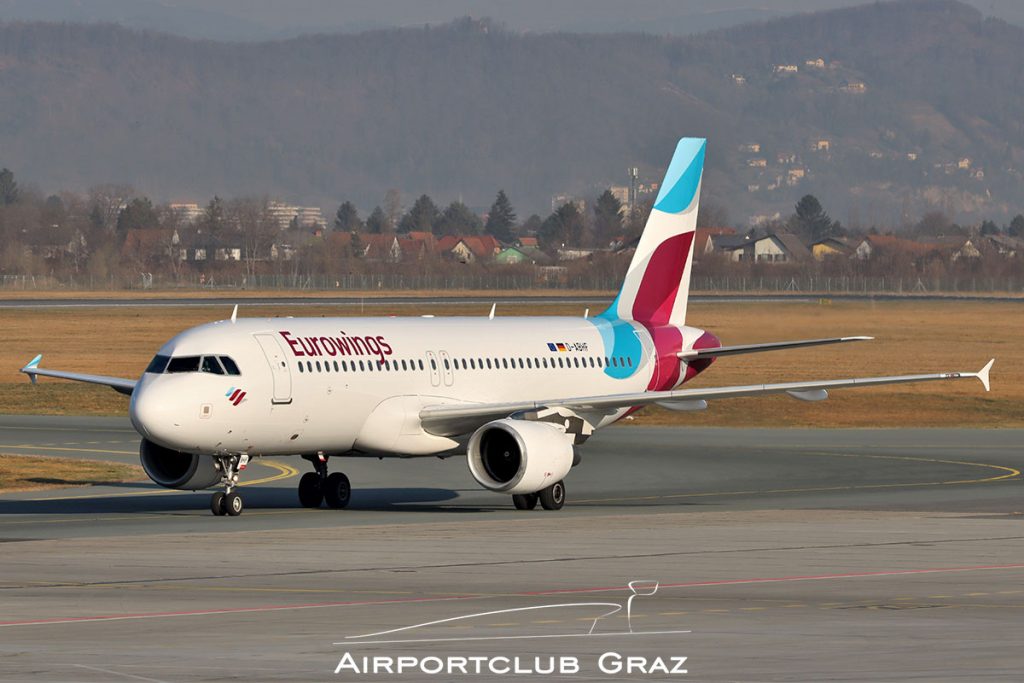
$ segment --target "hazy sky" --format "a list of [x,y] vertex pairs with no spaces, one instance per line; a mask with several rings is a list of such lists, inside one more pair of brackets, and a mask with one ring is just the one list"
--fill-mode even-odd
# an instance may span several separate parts
[[[860,4],[857,0],[615,0],[0,0],[0,20],[112,21],[134,27],[152,29],[194,37],[239,40],[282,38],[310,32],[349,32],[373,28],[447,22],[459,16],[491,17],[516,30],[541,31],[557,30],[603,32],[624,30],[685,34],[790,14]],[[982,11],[1019,24],[1024,24],[1024,3],[1019,0],[965,0]]]

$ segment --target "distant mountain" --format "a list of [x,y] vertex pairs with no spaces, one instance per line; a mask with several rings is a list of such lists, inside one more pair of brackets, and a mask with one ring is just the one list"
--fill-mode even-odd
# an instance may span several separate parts
[[[196,41],[109,25],[18,23],[0,25],[0,164],[47,191],[126,181],[160,200],[263,193],[330,208],[349,197],[365,210],[380,202],[387,188],[485,206],[504,187],[521,213],[546,211],[554,193],[595,194],[600,186],[625,183],[625,167],[638,165],[646,177],[657,180],[679,135],[706,135],[710,138],[705,190],[738,222],[752,215],[787,211],[801,194],[814,191],[843,223],[890,222],[928,207],[943,208],[962,217],[1016,213],[1024,202],[1018,192],[1023,167],[1024,31],[951,0],[920,0],[802,15],[684,38],[643,35],[516,34],[485,21],[461,20],[442,27],[386,30],[258,43]],[[829,148],[810,151],[823,140]]]

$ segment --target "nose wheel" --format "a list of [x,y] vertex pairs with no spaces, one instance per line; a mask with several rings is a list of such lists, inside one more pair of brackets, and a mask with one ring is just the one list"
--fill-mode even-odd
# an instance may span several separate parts
[[315,471],[304,474],[300,479],[298,487],[298,495],[301,506],[309,508],[319,508],[322,502],[326,502],[329,508],[342,509],[348,506],[351,498],[351,485],[347,476],[340,472],[328,473],[327,462],[327,456],[321,454],[315,456],[302,456],[313,464]]
[[218,491],[212,495],[210,503],[211,512],[217,516],[237,516],[241,514],[244,508],[243,498],[235,489],[238,483],[238,473],[246,468],[250,457],[245,454],[240,455],[216,457],[216,463],[222,474],[221,483],[224,488],[224,492]]

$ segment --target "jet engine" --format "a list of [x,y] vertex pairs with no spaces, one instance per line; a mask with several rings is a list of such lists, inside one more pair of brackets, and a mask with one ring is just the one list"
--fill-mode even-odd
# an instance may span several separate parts
[[169,449],[144,439],[140,446],[140,459],[145,472],[153,482],[165,488],[185,490],[196,490],[208,488],[221,481],[221,472],[217,469],[213,458]]
[[472,476],[483,487],[493,491],[515,495],[533,493],[562,480],[575,463],[571,437],[560,427],[551,423],[509,419],[502,419],[485,424],[473,434],[468,445],[467,460]]

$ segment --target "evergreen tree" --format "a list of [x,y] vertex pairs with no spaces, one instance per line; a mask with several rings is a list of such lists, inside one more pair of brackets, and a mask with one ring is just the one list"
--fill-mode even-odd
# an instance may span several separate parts
[[514,236],[512,230],[516,222],[517,216],[504,190],[499,190],[495,200],[490,208],[485,228],[485,232],[501,242],[508,243],[512,241]]
[[116,229],[118,233],[123,236],[128,230],[151,228],[156,227],[159,223],[159,218],[150,200],[145,197],[132,199],[119,213],[117,218]]
[[571,246],[576,246],[580,244],[585,228],[583,217],[575,202],[567,202],[554,211],[542,224],[540,230],[540,240],[548,248],[557,248],[564,245]]
[[208,234],[216,234],[222,230],[225,224],[224,201],[218,196],[214,196],[210,201],[204,211],[204,214],[200,220],[201,226]]
[[1011,221],[1009,225],[1008,232],[1009,235],[1015,237],[1024,237],[1024,215],[1018,214]]
[[605,190],[598,198],[594,206],[594,227],[595,237],[600,245],[605,245],[621,233],[623,225],[622,216],[622,204],[609,190]]
[[1000,234],[1000,227],[990,220],[984,220],[980,227],[980,234],[984,236]]
[[793,230],[808,239],[816,241],[832,234],[833,222],[821,205],[818,199],[812,195],[808,194],[801,198],[795,206],[795,215],[790,222]]
[[388,226],[388,220],[386,215],[380,206],[376,206],[367,219],[365,223],[366,232],[372,234],[380,234],[386,231]]
[[406,233],[414,231],[421,231],[432,232],[440,214],[435,203],[429,196],[423,193],[414,203],[410,209],[402,218],[398,225],[399,231]]
[[439,235],[474,235],[480,232],[482,225],[482,220],[463,203],[459,201],[454,201],[443,211],[435,227],[435,233]]
[[361,230],[363,227],[362,222],[359,218],[357,209],[350,201],[346,201],[339,206],[336,215],[334,225],[336,230],[344,232],[353,232]]
[[9,205],[18,201],[19,195],[19,190],[12,171],[5,167],[0,172],[0,204],[5,205]]

